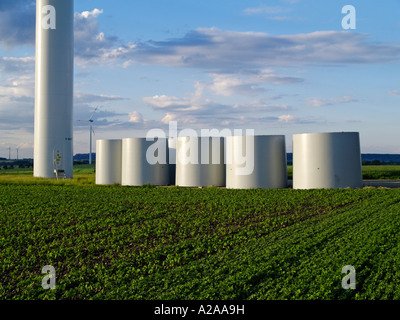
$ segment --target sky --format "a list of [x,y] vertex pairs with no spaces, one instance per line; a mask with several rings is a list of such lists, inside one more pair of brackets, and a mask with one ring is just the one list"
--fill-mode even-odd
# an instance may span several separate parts
[[[400,153],[400,82],[400,2],[396,0],[375,1],[371,0],[326,1],[300,0],[241,1],[237,0],[151,0],[143,1],[121,0],[75,0],[74,153],[89,153],[89,128],[87,123],[77,121],[88,119],[98,106],[94,119],[95,139],[118,139],[145,136],[150,129],[164,129],[167,135],[170,121],[177,121],[179,130],[186,129],[254,129],[257,135],[285,135],[288,153],[292,151],[292,136],[299,133],[356,131],[360,133],[362,153]],[[35,0],[0,0],[0,157],[8,158],[10,147],[12,158],[16,158],[16,148],[20,158],[33,158],[35,63]],[[345,5],[352,5],[356,11],[355,29],[343,29],[342,20],[348,15],[341,10]]]

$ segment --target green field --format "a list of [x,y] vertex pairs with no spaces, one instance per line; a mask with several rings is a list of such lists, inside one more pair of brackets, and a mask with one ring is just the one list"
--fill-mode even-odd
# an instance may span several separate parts
[[33,178],[33,172],[32,168],[26,168],[22,169],[18,168],[15,168],[11,170],[0,170],[0,185],[60,185],[67,185],[82,186],[95,185],[95,180],[94,165],[79,165],[74,167],[74,179],[67,179],[53,180],[38,178]]
[[[199,189],[171,187],[167,188],[143,187],[95,186],[92,168],[76,168],[74,180],[51,181],[44,179],[33,179],[30,173],[0,176],[0,299],[194,299],[240,299],[259,300],[284,299],[400,299],[400,189],[368,188],[353,190],[228,190],[216,188]],[[57,283],[55,290],[45,291],[41,286],[43,276],[40,271],[46,265],[55,266]],[[341,271],[345,265],[352,265],[356,270],[356,290],[344,290],[341,283],[344,276]]]
[[[368,166],[364,166],[362,167],[363,171],[363,178],[366,180],[396,179],[400,179],[400,165],[370,165]],[[292,179],[293,170],[292,166],[288,166],[288,179]]]
[[[94,174],[95,170],[94,165],[79,165],[74,167],[74,173],[77,177],[72,181],[62,181],[50,182],[46,179],[37,179],[33,178],[33,173],[32,168],[22,168],[24,169],[17,168],[5,170],[0,170],[0,184],[20,183],[33,184],[47,184],[49,183],[73,185],[88,185],[95,184],[95,178]],[[363,166],[363,178],[367,180],[373,180],[400,179],[400,165],[371,165],[369,166]],[[292,179],[293,175],[293,170],[292,166],[288,166],[288,179]]]

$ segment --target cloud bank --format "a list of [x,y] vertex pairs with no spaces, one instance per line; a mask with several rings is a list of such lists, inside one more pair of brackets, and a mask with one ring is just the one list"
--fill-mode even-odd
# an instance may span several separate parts
[[[400,57],[400,46],[395,44],[377,43],[369,42],[369,35],[345,31],[318,31],[310,33],[278,36],[260,32],[242,32],[222,30],[215,28],[200,28],[187,33],[184,37],[162,41],[151,41],[126,45],[113,52],[111,61],[120,60],[135,63],[181,67],[192,67],[211,70],[224,71],[231,71],[253,68],[266,68],[284,66],[327,65],[362,64],[381,64],[397,62]],[[101,60],[108,61],[107,57],[103,55]]]
[[26,45],[34,45],[35,41],[35,20],[36,8],[35,1],[31,0],[0,0],[0,45],[4,46],[7,48],[11,48],[15,46]]
[[[400,46],[396,44],[372,42],[367,34],[345,31],[318,31],[304,34],[274,35],[262,32],[240,32],[232,30],[223,30],[216,28],[198,28],[189,32],[181,38],[173,38],[160,41],[127,42],[101,31],[98,18],[103,13],[102,9],[95,8],[91,11],[76,12],[74,17],[75,25],[75,50],[76,62],[79,66],[88,67],[100,64],[117,63],[125,67],[132,65],[136,63],[180,67],[192,67],[222,72],[254,68],[267,68],[281,66],[363,64],[380,64],[397,62],[400,57]],[[25,0],[2,0],[0,6],[0,44],[10,47],[20,45],[34,45],[35,2]],[[258,8],[249,8],[245,10],[248,14],[281,12],[281,7],[262,7]]]

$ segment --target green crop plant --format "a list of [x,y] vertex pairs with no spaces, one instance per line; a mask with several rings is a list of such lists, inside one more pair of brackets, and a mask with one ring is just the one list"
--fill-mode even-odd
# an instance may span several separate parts
[[[0,299],[290,299],[399,299],[400,291],[395,284],[400,282],[399,262],[400,258],[400,189],[369,188],[354,190],[229,190],[218,188],[178,188],[97,186],[89,183],[40,181],[36,184],[22,183],[0,183]],[[346,265],[353,265],[357,273],[357,290],[343,290],[341,268]],[[41,270],[46,264],[56,268],[57,285],[55,290],[46,291],[41,286],[42,278]]]

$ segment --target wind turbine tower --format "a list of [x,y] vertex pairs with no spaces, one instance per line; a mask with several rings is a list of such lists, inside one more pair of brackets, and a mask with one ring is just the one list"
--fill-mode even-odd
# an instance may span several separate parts
[[93,126],[93,122],[94,122],[93,118],[95,114],[98,109],[98,107],[96,107],[96,108],[89,119],[90,120],[79,120],[77,121],[84,122],[89,122],[90,137],[90,141],[89,158],[89,164],[92,164],[92,133],[94,133]]
[[73,178],[73,81],[74,59],[74,0],[36,0],[36,44],[35,115],[34,142],[34,177],[57,178],[59,173],[68,178]]

